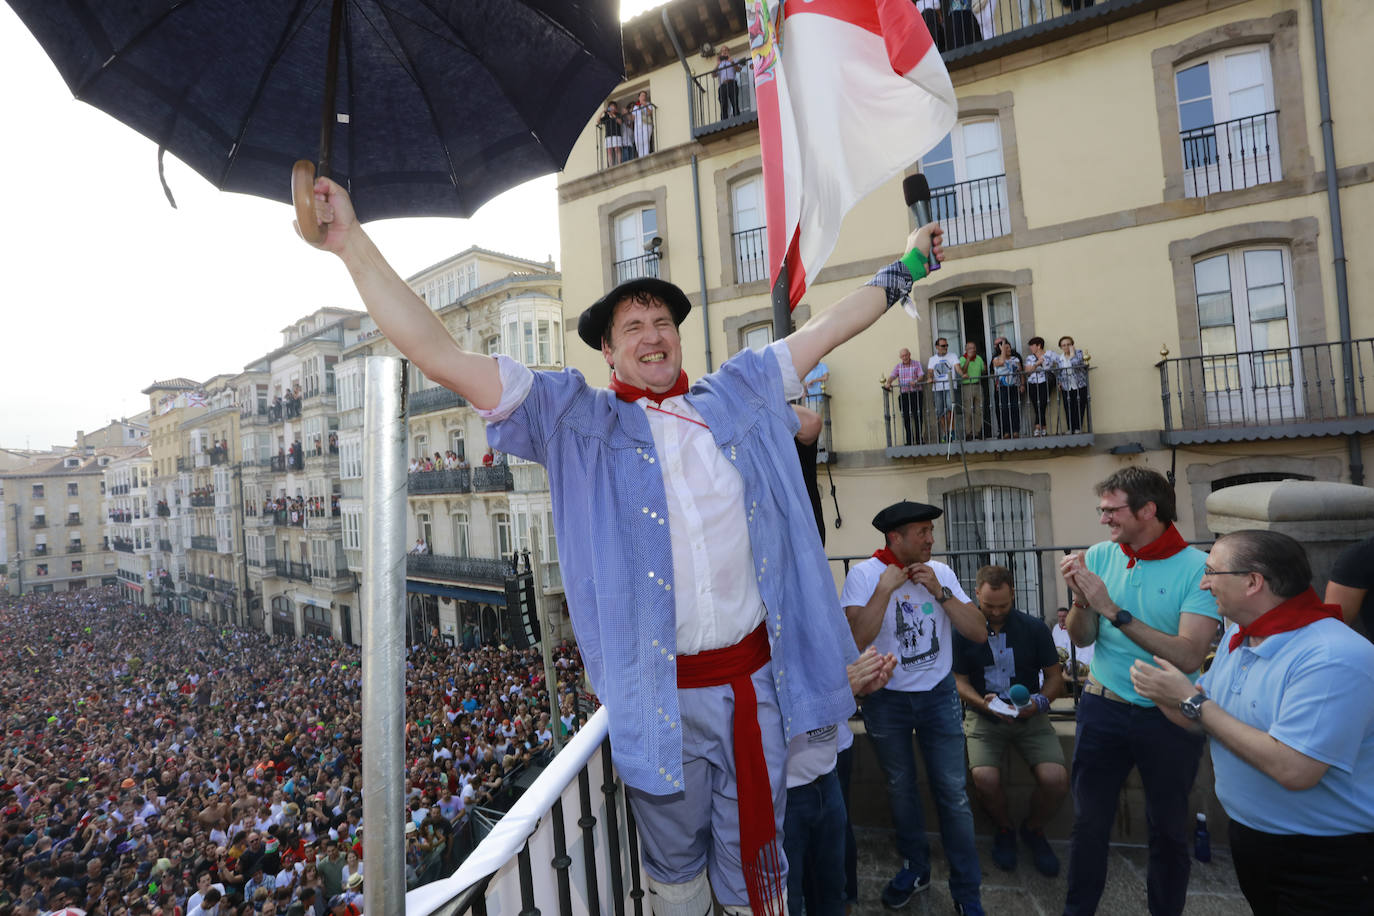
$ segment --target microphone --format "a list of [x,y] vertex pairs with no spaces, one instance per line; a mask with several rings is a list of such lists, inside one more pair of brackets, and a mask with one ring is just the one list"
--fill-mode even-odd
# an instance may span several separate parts
[[1008,695],[1011,701],[1019,710],[1030,705],[1031,701],[1031,696],[1029,690],[1024,685],[1016,684],[1011,686]]
[[[924,175],[919,173],[905,177],[902,184],[905,201],[917,226],[923,226],[933,221],[931,206],[931,194],[928,182]],[[940,269],[939,261],[931,255],[926,257],[927,271],[932,272]]]

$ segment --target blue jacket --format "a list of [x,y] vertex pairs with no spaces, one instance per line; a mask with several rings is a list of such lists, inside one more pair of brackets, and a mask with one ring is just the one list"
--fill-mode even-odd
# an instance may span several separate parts
[[[548,472],[559,555],[572,623],[590,681],[610,713],[610,734],[616,767],[627,784],[655,795],[677,792],[682,776],[682,741],[677,704],[672,555],[668,525],[657,522],[667,512],[665,490],[648,421],[640,405],[619,401],[611,391],[590,387],[578,371],[536,372],[528,398],[507,418],[489,425],[489,440],[497,449],[544,464]],[[799,421],[784,397],[780,368],[774,355],[746,349],[691,386],[687,399],[706,421],[718,446],[742,475],[745,510],[774,661],[775,682],[785,737],[846,720],[854,708],[844,666],[857,656],[818,534],[792,439]]]

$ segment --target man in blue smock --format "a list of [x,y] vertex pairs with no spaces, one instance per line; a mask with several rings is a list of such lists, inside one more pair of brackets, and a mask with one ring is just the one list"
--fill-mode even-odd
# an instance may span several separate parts
[[783,816],[785,750],[788,737],[845,720],[854,707],[844,666],[857,655],[840,611],[792,443],[799,422],[789,402],[802,394],[801,378],[828,352],[874,322],[924,274],[926,255],[940,256],[941,229],[933,223],[909,235],[906,256],[798,330],[759,353],[745,348],[717,371],[691,384],[683,371],[679,327],[692,306],[680,288],[646,277],[623,283],[582,313],[577,334],[612,367],[610,389],[593,388],[578,371],[534,372],[511,359],[463,352],[432,312],[389,267],[356,221],[345,191],[325,178],[316,182],[316,216],[328,231],[318,246],[342,258],[378,327],[425,375],[464,397],[487,419],[493,447],[546,465],[572,623],[589,678],[608,710],[613,758],[637,817],[654,910],[660,916],[704,916],[711,908],[711,890],[729,912],[783,913],[785,866],[777,836]]
[[1239,884],[1256,916],[1311,913],[1374,914],[1374,681],[1374,645],[1353,635],[1343,623],[1339,605],[1323,605],[1310,584],[1312,571],[1303,547],[1289,536],[1274,531],[1246,530],[1224,535],[1212,547],[1201,585],[1215,597],[1219,608],[1233,623],[1220,642],[1213,665],[1196,683],[1166,660],[1136,661],[1131,672],[1133,684],[1176,724],[1209,736],[1217,796],[1230,818],[1229,841]]

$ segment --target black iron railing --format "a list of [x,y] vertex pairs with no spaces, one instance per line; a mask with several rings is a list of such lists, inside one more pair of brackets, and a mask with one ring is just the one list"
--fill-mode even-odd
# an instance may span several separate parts
[[655,252],[651,252],[644,255],[613,262],[614,283],[618,284],[633,279],[644,277],[658,278],[661,256]]
[[632,111],[622,111],[620,123],[614,123],[603,119],[597,122],[597,172],[652,155],[659,150],[657,131],[657,123],[659,112],[658,106],[651,106],[647,116],[639,115]]
[[1006,235],[1011,232],[1006,175],[1002,174],[931,188],[931,205],[933,218],[940,222],[945,233],[944,244],[948,246],[977,242]]
[[1001,377],[986,375],[976,381],[956,380],[947,391],[937,390],[935,382],[923,381],[912,392],[900,392],[896,383],[880,389],[888,453],[894,457],[911,457],[963,450],[977,453],[1089,445],[1093,434],[1089,370],[1087,366],[1035,373],[1016,373]]
[[735,266],[735,282],[743,283],[769,279],[767,257],[766,226],[732,233],[731,240]]
[[472,491],[471,469],[447,469],[445,470],[412,472],[408,476],[407,490],[409,494],[432,493],[464,493]]
[[424,554],[408,554],[406,558],[407,574],[455,581],[476,582],[486,584],[503,585],[510,572],[510,562],[505,559],[448,556]]
[[[691,122],[693,138],[739,125],[758,121],[751,60],[747,57],[730,60],[729,65],[722,66],[719,61],[710,69],[693,74],[692,117]],[[731,74],[735,77],[732,88]]]
[[312,572],[310,564],[278,559],[274,562],[275,571],[277,576],[295,580],[309,582],[312,578]]
[[192,535],[191,540],[191,545],[192,549],[207,551],[217,551],[217,545],[216,538],[211,536]]
[[411,393],[406,403],[407,411],[412,416],[444,409],[468,406],[466,400],[453,391],[441,386],[434,387]]
[[472,468],[472,492],[492,492],[509,491],[514,489],[513,476],[508,466],[503,465],[495,465],[488,467]]
[[1185,197],[1199,197],[1214,193],[1241,189],[1280,180],[1282,176],[1279,157],[1277,115],[1277,110],[1253,116],[1234,119],[1180,132],[1183,158]]
[[173,547],[171,541],[167,539],[159,539],[158,544],[158,549],[163,552],[169,553],[172,552]]
[[1343,434],[1374,431],[1374,407],[1370,402],[1371,374],[1374,370],[1374,337],[1289,347],[1167,359],[1159,362],[1164,439],[1169,444]]

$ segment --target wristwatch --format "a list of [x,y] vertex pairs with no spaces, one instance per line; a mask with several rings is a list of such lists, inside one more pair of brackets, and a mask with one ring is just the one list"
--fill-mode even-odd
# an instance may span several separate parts
[[950,588],[942,585],[939,601],[943,604],[945,602],[953,598],[954,595]]
[[1121,628],[1129,624],[1134,621],[1133,615],[1125,609],[1120,609],[1112,622],[1117,628]]
[[1211,698],[1204,693],[1200,692],[1185,700],[1179,701],[1179,708],[1182,714],[1191,721],[1200,721],[1202,704]]

